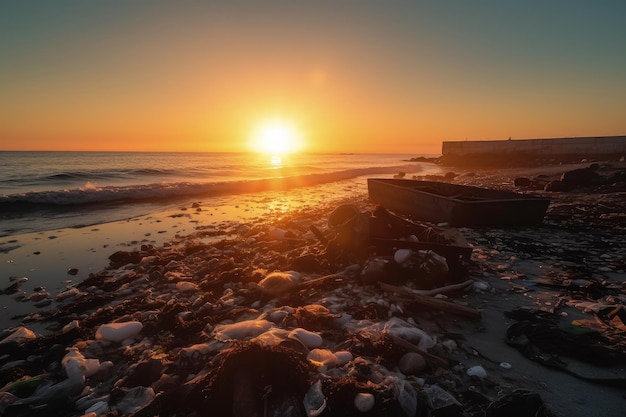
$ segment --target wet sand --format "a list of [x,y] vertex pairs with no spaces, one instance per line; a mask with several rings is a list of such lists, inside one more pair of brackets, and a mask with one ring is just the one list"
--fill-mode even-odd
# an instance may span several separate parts
[[[594,367],[566,358],[570,372],[547,367],[527,358],[505,341],[507,328],[517,321],[503,314],[521,307],[555,314],[560,323],[596,318],[567,301],[589,299],[588,293],[567,287],[571,281],[584,280],[607,292],[592,301],[621,306],[625,303],[623,278],[626,265],[624,217],[626,201],[625,191],[551,193],[532,191],[554,199],[542,225],[509,229],[492,228],[458,229],[474,248],[467,276],[476,283],[470,290],[449,295],[451,300],[481,311],[480,320],[468,320],[445,312],[417,309],[372,285],[362,285],[352,263],[328,264],[324,245],[308,230],[312,224],[327,233],[327,218],[334,207],[348,202],[367,212],[375,207],[367,201],[365,180],[291,192],[288,197],[275,192],[246,197],[234,204],[190,202],[157,215],[92,227],[24,235],[0,240],[0,259],[7,276],[2,288],[9,287],[8,276],[30,278],[19,286],[19,293],[0,295],[4,328],[22,323],[42,338],[56,335],[72,320],[79,320],[82,336],[66,343],[79,347],[87,355],[115,358],[116,373],[107,380],[110,386],[123,386],[135,364],[150,357],[161,358],[161,371],[181,384],[196,385],[216,376],[210,360],[220,356],[214,343],[203,361],[187,368],[181,363],[182,352],[199,343],[213,343],[216,325],[259,317],[264,312],[288,311],[287,316],[308,305],[326,305],[330,315],[365,319],[383,323],[393,316],[410,320],[438,341],[428,352],[449,362],[449,370],[431,364],[422,372],[406,378],[418,393],[422,384],[437,384],[458,398],[469,415],[519,388],[539,393],[549,412],[558,416],[623,416],[626,412],[624,385],[616,387],[579,378],[624,378],[624,366]],[[266,272],[294,269],[294,259],[304,254],[313,255],[315,271],[301,273],[310,285],[289,297],[272,297],[255,287]],[[578,166],[557,166],[527,169],[459,171],[455,182],[511,189],[514,177],[546,174],[555,177]],[[324,326],[307,325],[322,335],[324,347],[334,351],[347,348],[355,359],[377,353],[373,345],[365,349],[361,340],[334,321]],[[133,319],[143,322],[144,330],[126,345],[127,354],[120,354],[115,346],[90,341],[100,324]],[[107,268],[109,255],[118,251],[143,251],[144,262]],[[53,313],[89,297],[111,294],[114,301],[66,312],[60,316]],[[152,379],[145,383],[164,398],[176,390]],[[26,297],[47,290],[51,303],[15,300],[17,294]],[[53,301],[68,286],[80,288],[80,298]],[[397,373],[398,356],[380,352],[382,364]],[[611,332],[613,346],[624,351],[624,332]],[[466,370],[480,364],[488,375],[484,378],[467,376]],[[184,281],[201,286],[188,293],[181,291]],[[383,384],[369,390],[382,399]],[[23,379],[36,370],[23,366]],[[169,302],[181,308],[165,314]],[[146,416],[157,402],[146,402]],[[331,276],[326,282],[316,284],[314,280]],[[78,408],[64,415],[82,415]],[[312,369],[309,384],[318,375]],[[124,300],[135,302],[134,307],[124,305]],[[95,389],[96,384],[88,379],[86,385]],[[67,274],[74,267],[77,275]]]

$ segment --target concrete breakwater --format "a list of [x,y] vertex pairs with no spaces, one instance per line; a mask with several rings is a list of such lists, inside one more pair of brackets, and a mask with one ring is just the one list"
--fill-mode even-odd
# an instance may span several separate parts
[[572,162],[584,159],[618,159],[626,154],[626,136],[605,136],[601,137],[586,137],[564,138],[492,140],[466,141],[443,141],[442,146],[442,160],[451,163],[467,163],[494,164],[498,163],[515,164],[528,163],[534,161],[538,163],[544,163],[549,161],[560,162]]

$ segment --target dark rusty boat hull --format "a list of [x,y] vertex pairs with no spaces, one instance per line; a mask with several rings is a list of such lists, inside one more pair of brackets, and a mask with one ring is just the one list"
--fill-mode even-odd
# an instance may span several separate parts
[[370,199],[388,209],[409,215],[416,219],[438,223],[445,222],[455,226],[509,226],[538,224],[542,221],[549,204],[549,199],[524,195],[518,193],[440,182],[413,180],[368,178],[368,190]]

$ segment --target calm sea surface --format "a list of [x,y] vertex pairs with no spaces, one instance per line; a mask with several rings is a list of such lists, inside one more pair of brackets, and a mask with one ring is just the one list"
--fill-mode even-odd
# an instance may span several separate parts
[[394,173],[402,171],[413,172],[434,168],[433,164],[409,162],[410,158],[423,155],[381,154],[300,154],[279,157],[275,156],[243,153],[126,153],[104,152],[0,152],[0,236],[102,223],[144,214],[177,200],[255,193],[271,190],[287,190],[294,187],[309,186],[353,179],[363,176]]

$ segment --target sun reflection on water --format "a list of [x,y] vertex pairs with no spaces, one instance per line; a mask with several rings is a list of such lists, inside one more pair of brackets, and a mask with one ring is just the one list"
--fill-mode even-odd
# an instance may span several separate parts
[[282,160],[280,156],[281,155],[272,155],[270,162],[271,166],[274,167],[282,167]]

